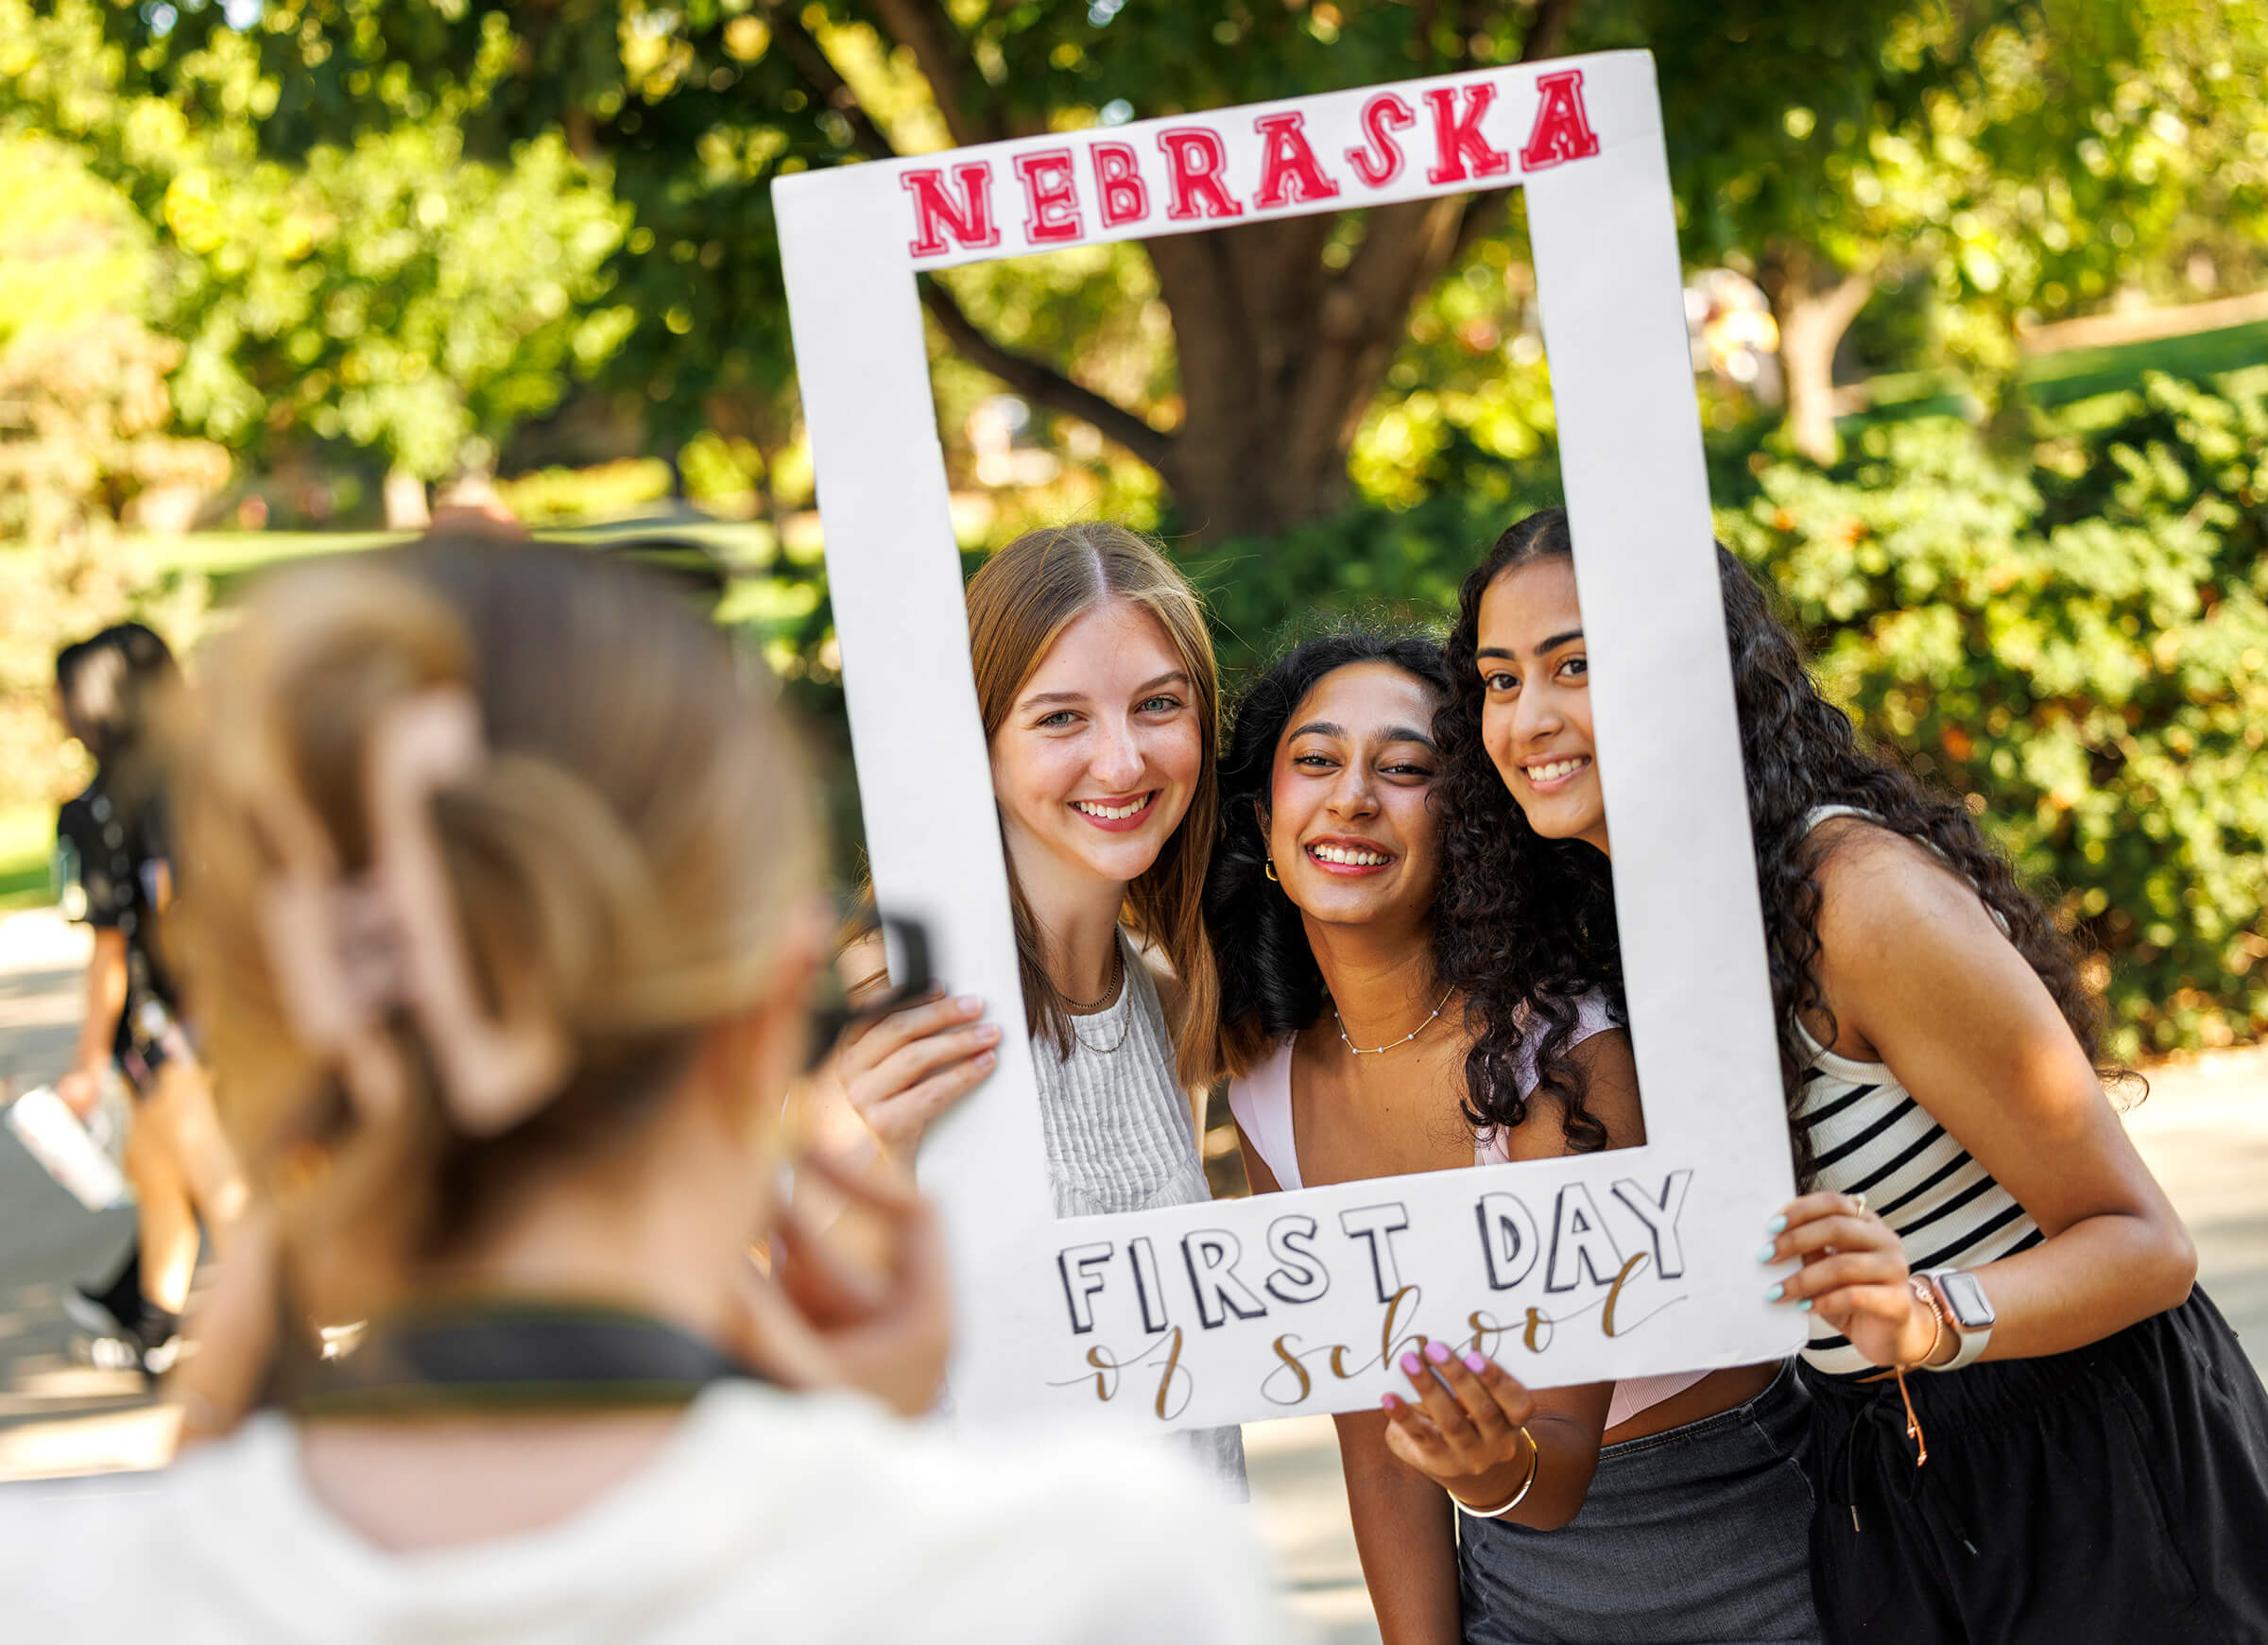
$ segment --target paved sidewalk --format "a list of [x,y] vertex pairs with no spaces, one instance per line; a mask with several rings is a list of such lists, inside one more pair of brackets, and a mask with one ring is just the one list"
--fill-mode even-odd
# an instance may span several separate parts
[[[76,1362],[60,1299],[64,1285],[108,1273],[132,1235],[129,1213],[87,1214],[0,1131],[0,1481],[154,1465],[171,1448],[169,1419],[149,1406],[137,1375],[97,1371]],[[2154,1068],[2151,1096],[2127,1116],[2128,1130],[2186,1219],[2200,1247],[2203,1280],[2241,1334],[2255,1363],[2268,1373],[2268,1050],[2256,1048]],[[1248,1427],[1246,1437],[1257,1512],[1294,1603],[1325,1645],[1375,1645],[1379,1637],[1355,1557],[1331,1421],[1323,1416]],[[61,1072],[75,1038],[87,937],[44,909],[0,918],[0,1075],[20,1089]]]
[[[71,1351],[75,1332],[62,1314],[61,1294],[69,1283],[108,1277],[134,1237],[131,1210],[88,1213],[24,1152],[11,1132],[0,1131],[0,1478],[67,1471],[80,1455],[91,1465],[137,1465],[147,1451],[120,1446],[108,1429],[80,1430],[75,1420],[130,1414],[146,1402],[138,1373],[101,1371],[82,1363]],[[10,1095],[58,1076],[70,1063],[81,1014],[81,988],[90,942],[86,929],[70,925],[54,910],[34,910],[0,917],[0,1078]],[[24,1425],[75,1424],[35,1434]]]

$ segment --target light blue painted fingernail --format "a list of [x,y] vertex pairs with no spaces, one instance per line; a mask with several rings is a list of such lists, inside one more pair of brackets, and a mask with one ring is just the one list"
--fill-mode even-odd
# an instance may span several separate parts
[[1784,1291],[1784,1284],[1775,1283],[1765,1294],[1767,1302],[1778,1302],[1781,1297]]
[[1761,1264],[1769,1264],[1776,1259],[1776,1245],[1768,1244],[1759,1250],[1757,1260]]
[[1798,1311],[1810,1311],[1813,1307],[1813,1299],[1808,1297],[1800,1300],[1797,1306]]
[[1784,1215],[1776,1215],[1767,1222],[1767,1232],[1776,1235],[1785,1230],[1788,1222]]

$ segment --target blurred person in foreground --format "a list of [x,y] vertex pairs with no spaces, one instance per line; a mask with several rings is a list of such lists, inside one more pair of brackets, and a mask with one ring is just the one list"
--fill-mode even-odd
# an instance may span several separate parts
[[[181,1391],[192,1425],[218,1428],[257,1376],[266,1408],[130,1494],[85,1482],[0,1491],[0,1583],[13,1632],[28,1638],[136,1638],[159,1613],[175,1639],[1269,1640],[1284,1636],[1257,1548],[1167,1460],[1096,1439],[970,1447],[899,1418],[933,1399],[949,1334],[943,1266],[932,1216],[909,1187],[801,1159],[892,1234],[886,1273],[849,1269],[800,1223],[779,1185],[794,1152],[782,1099],[808,1055],[808,995],[828,939],[811,789],[782,714],[711,625],[647,575],[566,551],[446,543],[287,573],[257,597],[212,661],[184,753],[183,843],[199,866],[181,929],[229,1128],[254,1174],[257,1210],[200,1316]],[[325,1363],[291,1321],[369,1320],[360,1345]],[[126,1546],[142,1579],[129,1607],[102,1578]]]
[[159,701],[178,685],[178,669],[162,638],[142,624],[125,622],[65,648],[57,659],[56,703],[59,718],[97,764],[93,780],[58,814],[55,879],[67,914],[93,928],[84,1016],[72,1067],[57,1083],[58,1093],[83,1121],[94,1114],[104,1079],[115,1068],[137,1101],[122,1164],[138,1206],[138,1242],[114,1277],[98,1289],[75,1288],[63,1296],[72,1320],[99,1338],[123,1342],[147,1374],[160,1375],[171,1364],[201,1244],[200,1225],[223,1245],[244,1204],[244,1183],[216,1123],[210,1090],[179,1026],[180,1002],[159,936],[174,889],[163,780],[153,727]]

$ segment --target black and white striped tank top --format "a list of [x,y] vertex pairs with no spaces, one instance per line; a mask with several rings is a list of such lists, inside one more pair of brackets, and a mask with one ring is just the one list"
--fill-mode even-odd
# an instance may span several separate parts
[[[1911,1270],[1978,1266],[2040,1243],[2044,1237],[2029,1214],[1905,1088],[1888,1065],[1839,1056],[1824,1049],[1798,1022],[1793,1028],[1808,1057],[1796,1121],[1809,1135],[1819,1189],[1865,1195],[1868,1203],[1898,1234]],[[1880,1371],[1842,1336],[1814,1315],[1804,1358],[1817,1372],[1855,1378]],[[1806,831],[1837,814],[1878,820],[1857,807],[1825,806],[1811,813]]]

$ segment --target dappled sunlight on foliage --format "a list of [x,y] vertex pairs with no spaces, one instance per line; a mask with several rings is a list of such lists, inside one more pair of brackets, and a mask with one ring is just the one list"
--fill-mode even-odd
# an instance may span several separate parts
[[1998,457],[1963,423],[1926,420],[1871,430],[1847,467],[1828,474],[1796,464],[1765,467],[1753,498],[1721,512],[1727,541],[1772,578],[1814,643],[1822,682],[1869,730],[1901,749],[1918,772],[1971,798],[1989,831],[2059,897],[2058,912],[2100,943],[2113,963],[2106,985],[2122,1054],[2253,1037],[2268,1030],[2261,912],[2268,903],[2268,789],[2261,752],[2268,710],[2268,368],[2200,386],[2166,379],[2041,418],[2024,458]]
[[[847,0],[476,8],[448,0],[0,1],[0,533],[39,546],[0,550],[0,804],[59,781],[40,684],[58,638],[139,609],[191,632],[207,564],[225,579],[267,557],[262,527],[415,518],[430,483],[467,477],[541,526],[645,511],[732,534],[724,611],[840,749],[843,704],[809,443],[801,424],[768,189],[798,171],[1595,49],[1642,44],[1656,55],[1720,531],[1781,591],[1837,700],[1927,775],[1954,786],[2109,957],[2101,973],[2126,1052],[2268,1035],[2268,787],[2262,380],[2227,369],[2258,358],[2268,254],[2268,9],[2219,0],[2064,0],[1977,8],[1937,0],[1594,0],[1463,10],[1373,0],[1181,7],[1103,0],[881,9]],[[1350,610],[1437,625],[1468,566],[1509,520],[1557,498],[1555,423],[1522,201],[1517,193],[1381,208],[953,268],[919,286],[953,520],[965,567],[1031,526],[1102,516],[1158,532],[1208,593],[1228,673],[1241,677],[1299,630]],[[237,536],[173,537],[152,571],[121,534],[221,521]],[[2211,323],[2165,309],[2235,296]]]

